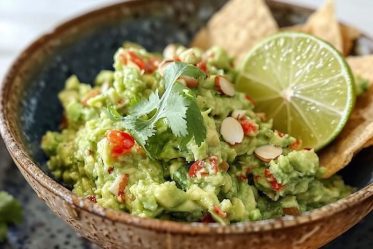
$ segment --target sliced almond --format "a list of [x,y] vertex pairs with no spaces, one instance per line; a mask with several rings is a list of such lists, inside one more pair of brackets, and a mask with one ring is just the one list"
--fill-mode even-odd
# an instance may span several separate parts
[[244,110],[234,110],[232,114],[231,115],[232,117],[238,120],[239,120],[246,116],[246,111]]
[[215,81],[215,85],[218,91],[225,95],[230,96],[232,96],[231,97],[235,95],[235,90],[233,84],[225,78],[221,76],[216,76]]
[[198,80],[192,77],[188,76],[184,76],[186,75],[182,76],[178,79],[181,79],[185,81],[183,82],[181,82],[185,85],[190,88],[195,88],[197,87],[199,82],[198,81]]
[[164,60],[159,64],[158,68],[158,72],[163,76],[164,72],[165,69],[173,62],[175,61],[171,59],[166,59],[168,60]]
[[166,59],[172,59],[176,58],[177,54],[177,46],[174,44],[171,44],[167,45],[163,51],[163,57]]
[[224,140],[228,143],[232,145],[242,142],[244,137],[244,132],[240,123],[235,119],[231,117],[227,117],[222,121],[220,132]]
[[283,151],[282,148],[271,145],[266,145],[256,148],[254,152],[258,159],[259,159],[262,161],[267,163],[281,155]]

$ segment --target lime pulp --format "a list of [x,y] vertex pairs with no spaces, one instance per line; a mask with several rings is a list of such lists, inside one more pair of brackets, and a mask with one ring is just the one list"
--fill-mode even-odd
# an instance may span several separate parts
[[340,133],[347,121],[355,103],[354,80],[350,69],[343,57],[334,47],[320,39],[310,35],[296,32],[283,32],[270,37],[263,41],[250,51],[243,61],[236,83],[237,90],[245,92],[256,101],[256,111],[266,113],[273,121],[274,128],[302,140],[302,147],[319,149],[325,146]]

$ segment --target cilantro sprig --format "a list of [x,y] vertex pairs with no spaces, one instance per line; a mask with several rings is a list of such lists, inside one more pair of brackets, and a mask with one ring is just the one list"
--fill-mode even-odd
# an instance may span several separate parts
[[7,194],[6,192],[0,191],[0,243],[4,242],[6,238],[7,229],[9,224],[18,223],[22,222],[22,209],[18,201],[14,199],[11,195]]
[[[153,150],[147,150],[148,144],[150,140],[155,143],[154,139],[150,139],[156,134],[156,128],[157,124],[160,120],[164,120],[166,124],[171,130],[173,135],[181,138],[181,146],[185,146],[193,137],[198,146],[206,139],[206,130],[200,110],[198,106],[194,95],[191,90],[176,81],[183,75],[199,79],[207,77],[200,69],[192,65],[180,62],[173,62],[164,69],[164,79],[165,91],[161,97],[157,91],[150,94],[149,98],[140,102],[130,110],[129,114],[122,119],[125,128],[129,130],[139,144],[143,146],[152,158],[157,158]],[[111,116],[117,119],[121,116],[113,108],[109,108],[109,112]]]

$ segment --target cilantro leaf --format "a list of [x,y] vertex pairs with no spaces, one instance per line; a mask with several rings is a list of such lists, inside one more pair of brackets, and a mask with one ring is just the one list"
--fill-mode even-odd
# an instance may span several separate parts
[[[188,132],[189,136],[196,138],[195,139],[196,144],[199,145],[203,142],[206,137],[207,133],[206,128],[201,127],[201,122],[203,125],[204,121],[199,108],[195,100],[195,97],[190,93],[186,93],[186,97],[188,101],[188,108],[186,118],[187,116],[187,122]],[[184,142],[188,143],[188,139],[184,139]]]
[[158,91],[157,91],[150,93],[149,99],[141,102],[132,109],[132,114],[135,115],[140,116],[145,115],[151,112],[158,106],[159,106],[161,100],[160,100],[159,96]]
[[182,137],[188,134],[186,118],[186,113],[188,108],[187,104],[188,104],[180,93],[181,93],[180,89],[182,89],[182,85],[176,84],[172,87],[174,88],[171,92],[166,102],[167,108],[167,112],[164,113],[164,117],[166,118],[171,129],[173,134],[178,137]]
[[16,223],[20,223],[22,220],[22,210],[21,206],[18,201],[14,199],[11,195],[7,194],[6,192],[0,191],[0,242],[4,241],[6,236],[7,229],[7,225],[9,224]]
[[[164,94],[160,97],[157,91],[152,93],[147,100],[142,101],[130,110],[130,114],[123,118],[125,128],[129,130],[135,138],[137,142],[145,148],[148,141],[156,132],[156,124],[161,120],[165,119],[168,126],[176,137],[182,137],[185,144],[194,137],[197,144],[200,145],[206,137],[206,129],[200,111],[193,95],[186,92],[190,91],[176,81],[180,76],[185,75],[198,79],[203,78],[206,76],[199,68],[185,63],[177,62],[172,62],[164,71],[164,78],[165,90]],[[153,158],[157,155],[151,155]],[[115,112],[112,116],[116,116]]]

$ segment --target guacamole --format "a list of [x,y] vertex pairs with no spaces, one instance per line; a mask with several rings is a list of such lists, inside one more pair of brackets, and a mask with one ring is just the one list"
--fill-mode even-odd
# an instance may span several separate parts
[[[75,75],[67,79],[65,87],[58,95],[64,110],[60,131],[48,131],[43,137],[41,147],[49,158],[48,166],[55,177],[71,187],[73,192],[104,207],[127,212],[138,216],[192,222],[197,221],[227,223],[259,220],[288,215],[296,215],[335,201],[351,193],[352,189],[344,184],[339,175],[326,179],[320,179],[323,169],[319,164],[319,159],[313,149],[302,148],[300,140],[272,129],[272,125],[264,113],[255,113],[255,103],[248,95],[235,91],[234,86],[236,74],[232,58],[221,48],[213,47],[206,51],[175,45],[168,45],[162,54],[150,53],[139,45],[126,43],[114,55],[114,71],[102,71],[97,75],[94,85],[81,82]],[[140,138],[125,126],[123,120],[114,118],[109,107],[114,107],[117,113],[124,117],[132,114],[140,104],[144,109],[154,97],[153,93],[166,94],[164,68],[174,61],[192,65],[204,73],[205,78],[195,78],[188,76],[180,76],[175,84],[184,87],[183,91],[192,97],[201,118],[202,126],[193,129],[206,131],[204,140],[200,143],[192,137],[185,145],[172,131],[174,126],[161,117],[154,125],[156,139],[152,139],[152,151],[158,152],[151,154]],[[167,115],[178,120],[178,110],[183,113],[189,104],[182,104],[181,100],[168,108],[174,110]],[[148,114],[140,117],[145,120],[153,118]]]

